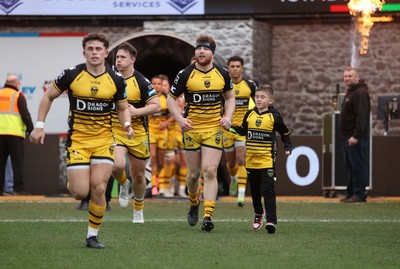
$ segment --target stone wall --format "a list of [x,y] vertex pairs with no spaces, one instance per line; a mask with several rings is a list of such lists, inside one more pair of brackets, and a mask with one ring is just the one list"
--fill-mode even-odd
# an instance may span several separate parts
[[272,31],[273,27],[269,23],[258,21],[254,21],[253,42],[252,46],[253,48],[253,74],[252,78],[257,81],[258,84],[271,83],[272,67],[272,59],[273,53],[271,53],[273,37]]
[[[231,56],[237,54],[242,56],[245,61],[245,76],[254,79],[260,84],[271,83],[276,90],[275,103],[282,113],[286,123],[294,135],[321,135],[323,114],[331,111],[331,98],[336,92],[336,85],[339,84],[341,93],[345,91],[342,80],[343,69],[351,63],[351,45],[350,41],[352,26],[347,24],[271,24],[266,22],[253,20],[178,21],[145,21],[142,27],[73,26],[67,27],[23,27],[0,27],[0,32],[100,32],[109,37],[112,43],[135,33],[146,32],[158,32],[170,34],[194,44],[196,37],[202,33],[212,35],[217,43],[216,56],[223,64]],[[373,27],[371,33],[368,54],[359,58],[359,68],[361,76],[365,79],[370,88],[373,117],[373,135],[383,134],[383,125],[381,121],[376,120],[377,104],[377,95],[400,94],[400,57],[398,52],[400,45],[400,36],[393,33],[399,32],[399,23],[376,23]],[[392,121],[390,134],[400,135],[400,120]]]
[[[302,135],[321,134],[323,114],[331,111],[331,97],[336,91],[336,84],[340,84],[340,92],[345,93],[342,77],[343,69],[351,63],[351,36],[352,26],[343,24],[327,25],[304,24],[306,25],[273,25],[272,63],[272,79],[276,92],[276,105],[282,112],[293,133]],[[383,123],[376,120],[377,104],[377,96],[387,94],[400,94],[400,56],[396,52],[400,46],[400,37],[392,34],[399,30],[399,24],[389,23],[374,24],[371,32],[368,53],[363,56],[359,56],[359,69],[361,77],[365,79],[368,85],[371,98],[374,136],[383,133]],[[392,122],[392,135],[400,132],[398,120]]]
[[243,57],[245,62],[245,73],[246,77],[253,77],[253,55],[254,49],[252,45],[253,43],[254,21],[250,20],[238,21],[240,20],[219,20],[217,21],[173,21],[166,23],[162,21],[158,22],[148,21],[144,23],[144,31],[147,32],[157,31],[161,32],[170,33],[181,37],[195,45],[196,38],[201,34],[211,35],[215,40],[217,44],[215,55],[225,64],[229,57],[235,55],[239,55]]

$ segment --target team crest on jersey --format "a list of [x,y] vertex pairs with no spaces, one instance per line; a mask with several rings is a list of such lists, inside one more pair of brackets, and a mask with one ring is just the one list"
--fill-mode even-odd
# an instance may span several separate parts
[[96,95],[98,92],[98,88],[93,86],[91,88],[91,92],[92,96]]
[[235,91],[235,95],[239,95],[239,89],[236,89]]
[[257,119],[255,123],[257,128],[258,127],[261,125],[262,121],[261,119]]
[[218,145],[221,143],[222,131],[219,131],[217,134],[217,136],[215,140],[215,143]]
[[114,153],[115,144],[113,144],[109,147],[109,151],[112,156]]
[[207,88],[209,88],[211,83],[209,83],[211,82],[207,80],[205,81],[204,82],[204,86]]
[[274,175],[274,170],[272,169],[267,169],[267,173],[268,177],[272,178]]
[[145,149],[145,154],[148,155],[149,153],[149,142],[148,141],[144,141]]

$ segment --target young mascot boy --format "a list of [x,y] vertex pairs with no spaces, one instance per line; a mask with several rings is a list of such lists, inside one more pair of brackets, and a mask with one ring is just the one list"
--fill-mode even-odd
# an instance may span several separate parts
[[[247,135],[246,140],[246,169],[248,173],[248,180],[250,185],[253,207],[255,212],[255,216],[253,222],[253,230],[257,231],[262,227],[265,211],[267,223],[266,226],[267,233],[275,233],[277,221],[275,183],[276,179],[275,168],[275,162],[277,147],[276,132],[278,132],[284,145],[285,154],[290,156],[292,148],[290,133],[281,116],[277,109],[272,106],[274,95],[274,89],[269,85],[264,85],[256,89],[255,96],[255,102],[256,106],[252,109],[247,111],[245,115],[241,126],[232,126],[229,130],[240,135]],[[261,199],[264,196],[264,211]]]

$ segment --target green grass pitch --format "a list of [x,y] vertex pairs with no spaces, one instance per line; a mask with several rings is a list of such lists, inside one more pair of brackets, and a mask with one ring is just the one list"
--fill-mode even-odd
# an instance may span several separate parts
[[65,269],[94,268],[98,269],[137,268],[143,269],[154,268],[186,268],[190,269],[227,268],[231,269],[268,268],[400,268],[400,202],[378,202],[362,204],[343,204],[327,199],[327,202],[283,201],[278,202],[278,221],[276,234],[267,234],[264,228],[256,232],[251,230],[253,214],[251,202],[247,201],[244,207],[239,209],[234,201],[217,201],[214,216],[215,229],[209,233],[200,230],[200,220],[196,227],[191,227],[187,224],[186,217],[189,205],[187,200],[146,199],[144,212],[145,224],[132,224],[132,206],[121,210],[114,198],[111,211],[106,212],[99,234],[100,242],[107,246],[102,250],[85,248],[84,241],[87,229],[87,212],[74,210],[79,202],[7,201],[0,201],[0,268],[61,268]]

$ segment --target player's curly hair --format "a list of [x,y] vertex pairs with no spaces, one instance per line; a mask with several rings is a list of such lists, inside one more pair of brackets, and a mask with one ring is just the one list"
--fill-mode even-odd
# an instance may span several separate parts
[[93,33],[92,34],[88,34],[87,36],[83,38],[82,45],[83,49],[85,49],[87,43],[91,41],[98,41],[102,43],[107,50],[109,46],[109,41],[103,34]]
[[196,43],[203,42],[209,42],[214,49],[214,51],[216,47],[216,43],[215,41],[211,36],[205,35],[201,35],[197,38]]

